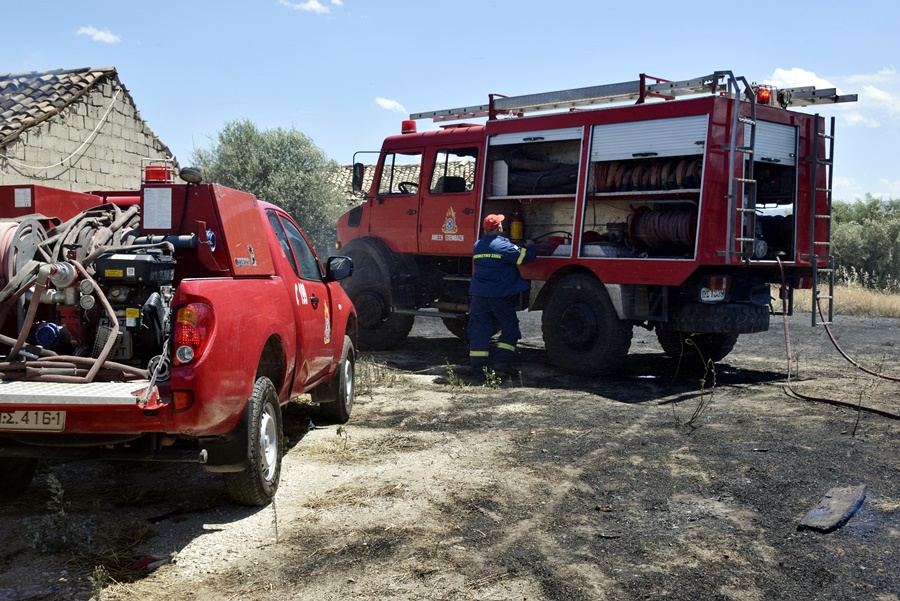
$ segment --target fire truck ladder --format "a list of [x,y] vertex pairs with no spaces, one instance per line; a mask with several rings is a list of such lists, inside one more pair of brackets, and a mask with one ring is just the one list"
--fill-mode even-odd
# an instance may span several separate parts
[[[755,148],[757,118],[756,113],[756,96],[751,86],[744,77],[736,77],[727,71],[729,88],[734,100],[728,165],[729,191],[728,198],[727,241],[724,255],[726,264],[730,264],[735,257],[747,262],[753,257],[756,239],[756,210],[757,182],[754,177],[753,156]],[[750,117],[742,117],[740,108],[741,92],[742,83],[744,96],[750,105]],[[739,123],[749,130],[749,136],[745,135],[746,145],[738,145]],[[735,174],[738,162],[744,163],[743,176],[738,178]],[[738,232],[738,222],[741,226]]]
[[410,120],[431,119],[436,122],[486,117],[492,120],[502,116],[520,116],[530,112],[561,110],[630,101],[640,104],[651,98],[671,100],[683,95],[712,94],[723,92],[727,88],[720,80],[731,72],[718,72],[714,74],[681,81],[671,81],[643,74],[635,81],[508,97],[498,94],[490,94],[488,104],[410,114]]
[[[673,100],[685,95],[719,94],[732,89],[737,97],[737,81],[743,82],[746,99],[755,101],[754,89],[744,77],[735,77],[731,71],[716,71],[712,74],[679,81],[672,81],[641,73],[638,80],[556,91],[515,96],[505,96],[501,94],[489,94],[489,103],[477,105],[409,114],[409,120],[430,119],[437,122],[487,117],[492,120],[502,117],[522,116],[530,112],[556,111],[625,102],[645,103],[649,99]],[[811,86],[778,90],[778,100],[782,107],[856,101],[856,95],[838,95],[836,89],[817,90]]]
[[[816,130],[815,156],[811,158],[811,187],[814,192],[811,200],[809,231],[810,243],[808,259],[812,268],[813,279],[811,317],[811,323],[814,327],[818,323],[825,325],[831,324],[833,319],[834,300],[835,263],[831,250],[831,226],[832,190],[835,117],[831,117],[829,133],[822,133],[818,131],[819,115],[816,114],[815,124]],[[817,187],[818,170],[820,166],[826,170],[827,188]],[[815,234],[817,222],[825,222],[825,233],[824,240],[816,240]],[[818,307],[820,301],[825,301],[827,309],[819,322]],[[820,147],[824,148],[824,156],[820,156]],[[820,145],[822,138],[826,143]],[[824,262],[824,266],[819,265],[820,261]],[[827,293],[823,294],[823,286]]]

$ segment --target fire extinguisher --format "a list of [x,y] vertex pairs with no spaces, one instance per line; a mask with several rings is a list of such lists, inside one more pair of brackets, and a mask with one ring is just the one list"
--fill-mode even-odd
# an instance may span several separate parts
[[510,241],[516,244],[521,244],[524,240],[524,222],[519,207],[515,208],[510,217],[509,228],[509,237]]

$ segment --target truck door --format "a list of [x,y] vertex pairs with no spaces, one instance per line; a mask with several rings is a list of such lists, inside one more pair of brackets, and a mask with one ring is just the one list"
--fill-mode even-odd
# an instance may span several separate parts
[[384,154],[375,201],[371,204],[370,227],[370,234],[386,241],[390,248],[396,252],[417,253],[417,234],[419,223],[419,200],[423,190],[420,185],[422,150],[415,149]]
[[298,354],[296,361],[294,384],[294,392],[299,392],[303,386],[326,371],[335,352],[339,353],[344,340],[336,341],[331,338],[331,302],[327,288],[322,278],[322,269],[308,242],[295,224],[285,215],[268,209],[267,216],[279,240],[285,259],[291,266],[291,271],[282,274],[288,289],[295,318]]
[[475,239],[471,238],[478,232],[475,222],[476,191],[475,180],[478,149],[474,147],[441,148],[434,154],[429,184],[420,196],[421,202],[419,213],[419,252],[427,254],[463,255],[471,253]]

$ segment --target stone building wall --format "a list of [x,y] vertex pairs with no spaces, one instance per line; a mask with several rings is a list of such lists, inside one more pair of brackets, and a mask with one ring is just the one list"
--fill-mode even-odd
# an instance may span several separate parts
[[161,159],[167,158],[168,149],[157,138],[140,116],[128,91],[117,82],[108,80],[94,87],[83,96],[57,114],[43,122],[28,128],[0,154],[0,184],[37,184],[77,191],[109,189],[135,189],[140,186],[142,158]]

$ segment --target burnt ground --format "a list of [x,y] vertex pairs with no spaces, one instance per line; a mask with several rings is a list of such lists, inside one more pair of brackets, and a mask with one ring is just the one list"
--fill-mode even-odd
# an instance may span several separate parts
[[[743,336],[732,354],[708,372],[695,360],[678,363],[663,356],[653,334],[637,329],[627,367],[615,378],[574,377],[551,367],[540,337],[540,314],[522,315],[521,376],[504,379],[498,388],[467,385],[455,379],[468,351],[437,322],[419,321],[410,338],[396,350],[366,357],[358,366],[360,388],[352,420],[344,427],[322,424],[307,432],[307,422],[318,417],[296,402],[285,411],[289,450],[276,503],[259,510],[228,505],[220,479],[193,466],[91,462],[44,464],[32,490],[0,512],[0,599],[176,599],[657,599],[897,599],[900,588],[900,450],[896,444],[899,422],[890,417],[787,395],[785,340],[779,317],[769,333]],[[821,327],[810,328],[808,313],[790,318],[795,392],[900,414],[897,383],[864,374],[838,355]],[[863,366],[900,376],[897,319],[837,317],[834,333],[842,347]],[[848,522],[830,533],[798,529],[798,523],[831,488],[861,485],[868,487],[864,504]],[[70,533],[74,539],[52,551],[35,551],[48,531]],[[61,492],[65,510],[54,514],[47,507]],[[139,562],[173,558],[153,572]]]

